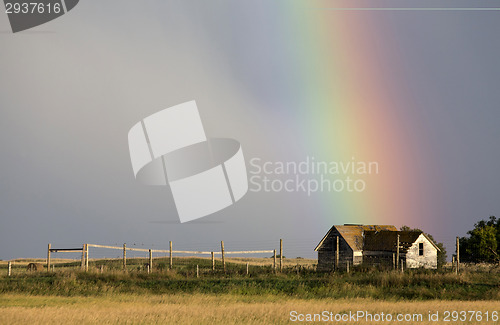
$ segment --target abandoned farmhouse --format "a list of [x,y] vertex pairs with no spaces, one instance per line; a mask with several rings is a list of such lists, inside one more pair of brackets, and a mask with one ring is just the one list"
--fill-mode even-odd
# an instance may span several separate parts
[[422,231],[398,231],[396,227],[389,225],[356,225],[346,224],[344,225],[334,225],[326,234],[314,250],[318,252],[318,269],[328,270],[329,269],[340,268],[344,269],[349,266],[366,265],[385,267],[423,268],[432,269],[437,269],[437,253],[439,249]]

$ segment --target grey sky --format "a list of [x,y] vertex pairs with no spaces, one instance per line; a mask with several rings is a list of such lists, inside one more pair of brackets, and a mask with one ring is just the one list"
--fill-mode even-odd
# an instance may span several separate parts
[[[296,150],[296,146],[307,146],[307,142],[297,136],[294,125],[285,118],[282,110],[290,100],[287,86],[274,81],[291,79],[294,73],[281,59],[287,46],[281,37],[288,23],[283,3],[273,4],[261,0],[237,4],[231,1],[99,1],[83,0],[69,14],[32,30],[12,35],[5,13],[0,15],[0,258],[44,257],[47,242],[59,246],[79,246],[84,243],[168,246],[169,239],[185,249],[216,249],[220,240],[225,240],[231,249],[278,248],[279,238],[285,238],[286,256],[315,256],[312,249],[328,229],[316,208],[321,198],[300,193],[250,193],[234,206],[192,224],[179,224],[169,188],[142,186],[134,180],[127,145],[127,131],[139,120],[164,108],[193,99],[197,101],[207,135],[238,139],[246,158],[258,157],[271,160],[304,159]],[[379,36],[400,45],[397,52],[408,59],[406,85],[422,109],[402,108],[401,121],[409,126],[407,131],[416,142],[422,135],[431,140],[427,156],[419,157],[443,188],[442,196],[429,201],[429,210],[442,215],[438,229],[425,229],[452,248],[453,238],[471,228],[474,221],[499,212],[499,141],[500,66],[499,13],[400,13],[376,13],[393,33]],[[458,1],[456,5],[479,5],[475,2]],[[350,217],[337,219],[339,223],[350,222]],[[418,219],[411,226],[419,227]]]

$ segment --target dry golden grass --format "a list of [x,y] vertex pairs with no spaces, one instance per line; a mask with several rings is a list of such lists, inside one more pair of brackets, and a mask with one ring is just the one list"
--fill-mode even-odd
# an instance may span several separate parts
[[[129,295],[121,295],[102,297],[69,297],[47,296],[28,296],[16,294],[0,296],[0,324],[123,324],[286,324],[290,323],[290,312],[295,310],[300,313],[320,313],[326,310],[334,313],[343,313],[360,310],[372,313],[423,313],[424,321],[417,324],[438,324],[426,320],[429,311],[439,311],[442,317],[444,311],[460,310],[499,311],[498,301],[463,302],[457,301],[395,302],[362,299],[348,300],[304,300],[271,296],[246,296],[182,295],[145,296]],[[495,322],[484,322],[480,323],[491,324]],[[364,325],[370,322],[359,322]]]
[[[252,258],[234,257],[230,257],[225,260],[230,263],[240,264],[244,264],[249,263],[249,265],[262,266],[269,265],[273,265],[273,258]],[[317,264],[317,260],[313,259],[293,258],[286,258],[282,260],[285,267],[292,266],[300,265],[303,267],[311,267],[316,264]],[[277,263],[279,266],[279,258],[277,258]]]

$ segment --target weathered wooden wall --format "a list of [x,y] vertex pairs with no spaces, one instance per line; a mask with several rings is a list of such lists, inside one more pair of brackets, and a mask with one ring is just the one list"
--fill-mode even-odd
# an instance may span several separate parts
[[[406,268],[418,268],[437,269],[437,250],[428,240],[422,233],[408,250],[406,256]],[[424,256],[419,256],[419,243],[424,243]]]
[[340,237],[338,231],[332,231],[328,237],[325,240],[320,250],[318,250],[318,269],[323,270],[333,270],[335,266],[336,252],[336,239],[339,235],[339,263],[338,268],[345,269],[348,261],[352,267],[353,263],[353,251],[344,239]]
[[393,252],[383,251],[363,251],[363,264],[367,265],[372,266],[387,268],[393,268],[393,259],[395,254]]

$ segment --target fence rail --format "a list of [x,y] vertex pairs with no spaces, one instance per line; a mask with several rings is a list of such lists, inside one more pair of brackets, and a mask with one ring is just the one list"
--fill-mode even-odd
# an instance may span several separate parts
[[[154,253],[171,253],[169,252],[180,254],[208,255],[211,255],[212,253],[220,255],[222,254],[222,252],[214,251],[195,251],[179,250],[175,250],[151,249],[134,248],[126,247],[126,251],[134,251],[149,252],[150,250]],[[273,253],[275,250],[255,250],[253,251],[225,251],[224,254],[254,254],[269,253]],[[86,244],[90,247],[102,248],[120,250],[124,249],[122,246],[115,246],[92,244]],[[77,249],[59,250],[59,252],[74,251],[81,251],[82,249],[81,248]],[[53,248],[52,251],[56,251]]]
[[[51,262],[51,253],[67,253],[82,252],[81,261],[81,268],[87,271],[90,259],[89,254],[89,247],[95,248],[119,250],[123,251],[123,269],[127,271],[127,259],[126,252],[129,251],[145,252],[149,253],[149,263],[147,263],[148,270],[152,272],[153,268],[153,253],[169,253],[169,266],[171,270],[173,267],[173,254],[180,254],[203,255],[211,255],[212,259],[212,270],[215,270],[215,255],[220,255],[222,260],[222,264],[224,272],[226,271],[225,259],[225,255],[265,254],[268,253],[273,253],[273,261],[272,266],[275,271],[276,269],[276,250],[258,250],[236,251],[226,251],[224,248],[224,242],[221,241],[221,251],[200,251],[178,250],[173,250],[173,244],[170,240],[168,250],[164,249],[151,249],[127,247],[125,243],[123,246],[118,246],[94,244],[83,244],[81,248],[52,248],[50,243],[48,244],[47,255],[47,270],[50,270]],[[280,241],[280,258],[279,262],[280,266],[280,270],[282,270],[283,264],[282,258],[283,254],[283,246],[281,238]]]

